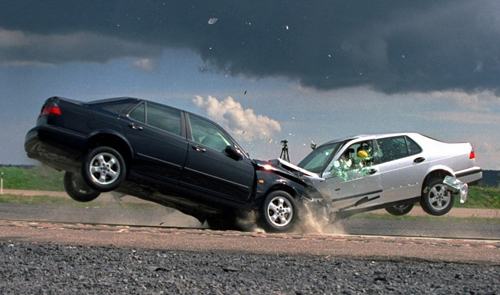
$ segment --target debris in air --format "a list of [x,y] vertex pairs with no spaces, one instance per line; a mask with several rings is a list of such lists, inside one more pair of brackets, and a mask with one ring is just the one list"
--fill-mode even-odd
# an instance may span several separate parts
[[216,23],[218,20],[218,18],[211,18],[208,20],[208,24],[212,25]]

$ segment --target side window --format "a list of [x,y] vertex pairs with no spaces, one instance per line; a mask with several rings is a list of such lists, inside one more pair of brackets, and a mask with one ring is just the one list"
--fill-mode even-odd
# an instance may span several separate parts
[[181,135],[181,114],[179,110],[172,109],[164,106],[151,103],[147,103],[147,124],[177,135]]
[[339,160],[341,164],[344,162],[346,167],[349,167],[349,169],[356,169],[362,167],[364,167],[368,165],[373,164],[374,155],[373,142],[371,139],[366,141],[358,142],[350,145],[340,157]]
[[226,136],[222,129],[210,122],[199,118],[194,116],[190,116],[191,127],[192,133],[192,140],[196,142],[217,150],[223,152],[228,145],[232,145],[230,140]]
[[408,156],[408,151],[406,143],[405,136],[396,136],[398,137],[393,137],[378,139],[379,150],[380,154],[381,161],[382,163],[402,158]]
[[406,139],[409,153],[410,157],[411,155],[415,155],[421,152],[422,152],[422,150],[420,146],[414,141],[409,137],[407,135]]
[[135,108],[134,109],[129,115],[129,117],[138,121],[145,123],[145,105],[146,104],[142,103],[140,105]]

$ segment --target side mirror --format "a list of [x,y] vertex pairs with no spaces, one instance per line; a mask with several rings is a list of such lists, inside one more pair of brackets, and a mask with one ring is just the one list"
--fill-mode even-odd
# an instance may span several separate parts
[[238,161],[244,158],[243,157],[243,156],[239,150],[238,150],[234,147],[230,145],[228,145],[227,147],[226,145],[225,152],[226,154],[233,159]]

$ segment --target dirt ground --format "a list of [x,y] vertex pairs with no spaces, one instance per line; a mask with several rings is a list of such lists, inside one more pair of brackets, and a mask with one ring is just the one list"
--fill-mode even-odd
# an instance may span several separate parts
[[[469,217],[486,218],[500,218],[500,209],[483,209],[461,208],[453,208],[449,213],[444,216],[450,217],[465,218]],[[65,192],[43,191],[13,190],[5,190],[4,188],[3,193],[8,194],[14,194],[30,196],[39,195],[45,195],[56,196],[68,198],[70,197]],[[428,215],[417,205],[407,216],[424,216]],[[126,196],[121,199],[127,202],[151,203],[134,197],[130,196]],[[104,201],[110,201],[113,199],[113,195],[110,193],[105,193],[99,196],[99,200]],[[388,213],[383,209],[379,210],[371,211],[370,213],[384,214]]]

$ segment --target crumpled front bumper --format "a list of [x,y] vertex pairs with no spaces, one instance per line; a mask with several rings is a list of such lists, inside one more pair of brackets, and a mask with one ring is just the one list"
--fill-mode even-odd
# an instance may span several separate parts
[[443,182],[452,192],[458,195],[460,195],[460,203],[462,204],[466,202],[468,197],[468,184],[463,182],[460,180],[456,178],[450,176],[446,176]]

